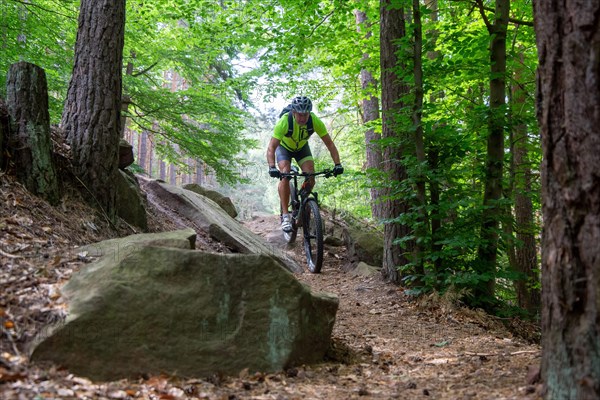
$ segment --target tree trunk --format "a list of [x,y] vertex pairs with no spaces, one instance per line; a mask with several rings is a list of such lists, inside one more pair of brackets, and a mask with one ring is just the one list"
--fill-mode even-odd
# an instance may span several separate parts
[[[430,215],[431,227],[431,250],[433,254],[439,255],[443,251],[443,247],[439,242],[438,237],[441,231],[443,214],[442,216],[439,210],[440,206],[441,191],[439,182],[437,178],[433,177],[429,180],[430,204],[431,211]],[[428,166],[430,170],[435,172],[439,169],[440,150],[435,140],[429,140],[427,146],[428,150],[427,155]],[[429,11],[429,19],[436,24],[439,20],[437,0],[425,0],[425,4]],[[433,41],[429,46],[434,49],[439,35],[437,30],[432,30],[428,32],[429,41]],[[439,275],[442,271],[442,257],[435,257],[433,263],[435,271]],[[439,51],[428,51],[427,56],[431,61],[441,56]],[[431,103],[444,96],[443,92],[442,91],[429,97]],[[437,124],[432,128],[431,137],[436,137],[436,132]]]
[[50,130],[50,118],[48,108],[48,93],[46,77],[44,70],[37,66],[26,62],[20,62],[10,66],[7,78],[7,103],[12,127],[8,142],[12,152],[17,178],[31,192],[42,197],[52,204],[57,204],[60,198],[56,171],[53,163]]
[[159,179],[166,182],[166,171],[167,167],[165,162],[163,161],[165,160],[160,160],[159,163]]
[[[377,92],[377,82],[371,72],[367,68],[363,67],[360,73],[361,86],[364,98],[361,103],[363,125],[379,119],[379,99],[373,94]],[[381,168],[382,157],[381,148],[375,142],[381,139],[381,135],[372,128],[368,128],[365,132],[366,155],[367,169],[375,172]],[[370,191],[372,216],[379,219],[382,215],[382,204],[380,198],[381,194],[380,189],[376,187],[372,187]],[[365,30],[365,38],[371,37],[372,33],[370,29],[366,14],[358,9],[354,12],[358,31]],[[363,64],[371,57],[368,53],[364,53],[362,57]]]
[[177,170],[175,165],[174,164],[170,164],[169,169],[169,183],[173,185],[176,185],[177,183]]
[[[406,86],[401,84],[400,80],[395,71],[399,69],[397,53],[398,49],[397,40],[405,36],[404,10],[395,6],[391,7],[392,0],[381,0],[380,28],[381,32],[380,45],[382,96],[382,138],[387,138],[400,140],[399,116],[402,105],[400,100],[409,90]],[[385,224],[384,231],[384,258],[382,272],[385,280],[398,283],[401,277],[398,268],[409,263],[412,252],[412,244],[410,240],[402,246],[394,242],[411,234],[410,226],[398,223],[390,222]],[[396,143],[387,146],[383,153],[383,163],[388,181],[393,185],[407,179],[406,169],[401,162],[403,150],[401,144]],[[384,218],[396,218],[400,215],[409,211],[409,206],[405,201],[392,196],[392,188],[388,187],[385,192],[386,198],[383,204],[382,213]]]
[[203,177],[204,173],[203,162],[199,160],[197,160],[196,163],[196,179],[194,183],[201,185],[203,184]]
[[139,145],[138,156],[138,164],[149,176],[149,172],[147,168],[148,156],[147,158],[148,152],[148,134],[145,130],[140,133]]
[[148,160],[147,163],[148,166],[146,171],[147,171],[149,177],[153,177],[154,156],[154,149],[155,149],[153,137],[153,133],[148,133],[148,143],[147,149],[148,151],[147,156]]
[[0,98],[0,170],[4,170],[6,166],[5,165],[4,155],[5,149],[6,138],[8,138],[9,132],[9,117],[8,108],[6,104],[2,98]]
[[[533,213],[534,208],[531,197],[531,185],[532,181],[531,162],[528,149],[530,145],[527,134],[527,124],[518,123],[513,126],[513,143],[512,147],[514,176],[513,181],[515,227],[516,238],[518,243],[514,248],[514,268],[525,277],[514,282],[515,286],[518,305],[533,315],[537,315],[540,309],[541,301],[539,287],[539,276],[536,237],[536,226]],[[523,79],[523,63],[517,63],[512,90],[512,110],[522,109],[526,99],[526,94],[519,84]],[[517,118],[523,117],[517,114],[513,116]],[[521,61],[523,61],[523,56],[521,52]]]
[[600,58],[600,25],[597,20],[600,10],[600,2],[568,2],[556,0],[534,1],[534,15],[539,61],[538,118],[541,130],[543,151],[542,184],[544,226],[542,241],[542,376],[546,385],[546,399],[600,399],[600,183],[598,174],[600,170],[600,137],[598,131],[600,124],[600,70],[598,62]]
[[114,220],[116,216],[116,188],[114,184],[118,171],[118,146],[120,135],[120,120],[122,80],[121,72],[123,56],[125,13],[125,0],[82,0],[80,8],[79,24],[75,49],[75,62],[61,123],[66,133],[66,137],[71,146],[73,170],[95,199],[90,199],[91,203],[103,209],[110,219]]
[[[131,103],[131,99],[127,94],[122,93],[121,109],[120,124],[120,137],[123,138],[125,137],[125,133],[127,126],[127,118],[129,107]],[[131,76],[133,73],[133,61],[136,57],[136,53],[134,51],[130,51],[130,60],[127,64],[126,71],[126,75]]]
[[416,272],[421,275],[425,274],[423,258],[424,248],[422,244],[428,243],[429,227],[429,220],[427,211],[426,186],[426,158],[422,120],[423,99],[424,95],[422,60],[422,49],[423,45],[422,26],[420,7],[420,0],[413,0],[414,49],[413,56],[414,94],[413,115],[414,139],[416,159],[418,163],[416,181],[417,204],[419,215],[418,228],[415,230],[417,239],[419,239],[415,245],[415,252]]
[[474,294],[475,300],[489,306],[494,300],[499,222],[502,216],[502,209],[498,203],[502,196],[502,176],[503,172],[506,101],[505,79],[506,69],[506,35],[510,5],[510,0],[496,0],[495,17],[494,24],[489,27],[491,38],[490,60],[491,68],[490,91],[490,104],[485,175],[485,185],[483,203],[484,208],[482,219],[480,243],[478,253],[477,271],[482,277],[482,282],[475,287]]

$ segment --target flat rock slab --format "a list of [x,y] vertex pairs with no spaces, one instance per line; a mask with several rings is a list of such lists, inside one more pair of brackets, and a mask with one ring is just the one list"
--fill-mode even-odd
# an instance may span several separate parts
[[249,230],[228,214],[214,201],[196,192],[155,180],[145,182],[144,188],[162,199],[187,218],[195,222],[214,239],[224,244],[234,251],[245,254],[264,254],[273,257],[275,261],[294,273],[300,273],[304,271],[300,265],[277,246],[266,243],[264,239]]

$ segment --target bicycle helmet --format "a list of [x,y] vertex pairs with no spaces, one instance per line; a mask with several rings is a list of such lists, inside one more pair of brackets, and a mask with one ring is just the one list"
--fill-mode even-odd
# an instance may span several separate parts
[[310,99],[308,97],[304,96],[298,96],[293,99],[291,104],[293,112],[294,111],[300,113],[309,113],[312,109],[312,103]]

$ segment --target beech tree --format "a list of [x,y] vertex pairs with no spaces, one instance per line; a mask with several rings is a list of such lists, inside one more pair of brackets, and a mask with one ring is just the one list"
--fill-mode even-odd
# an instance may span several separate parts
[[556,0],[534,1],[535,25],[539,58],[539,77],[538,118],[541,130],[543,151],[542,186],[544,225],[542,241],[542,377],[546,385],[546,399],[600,399],[600,290],[600,181],[598,173],[600,169],[600,136],[597,129],[600,124],[600,70],[598,63],[600,44],[600,26],[597,22],[600,6],[598,2],[567,2]]
[[[378,85],[377,81],[370,70],[366,66],[362,66],[360,73],[360,81],[364,98],[361,99],[361,115],[362,123],[365,125],[380,118],[379,107],[379,98],[376,96]],[[365,131],[365,141],[366,167],[372,171],[380,169],[382,158],[381,149],[376,143],[382,136],[371,127],[367,127]],[[369,21],[365,12],[360,10],[354,10],[358,32],[363,32],[366,38],[370,38],[372,34]],[[372,216],[376,218],[381,217],[381,205],[379,189],[374,186],[370,188],[371,196],[371,204]],[[363,64],[371,57],[368,52],[364,52],[362,59]]]

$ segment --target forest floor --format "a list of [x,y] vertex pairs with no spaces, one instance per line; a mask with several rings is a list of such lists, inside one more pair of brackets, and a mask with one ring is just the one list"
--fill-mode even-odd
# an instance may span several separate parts
[[[29,362],[27,350],[34,333],[52,318],[65,310],[58,289],[88,260],[76,251],[78,246],[138,232],[122,223],[116,230],[84,204],[75,193],[67,193],[60,205],[52,207],[27,192],[9,176],[0,174],[0,399],[187,399],[391,399],[539,399],[541,387],[534,377],[540,361],[540,346],[533,340],[538,334],[535,326],[521,321],[494,318],[480,311],[461,308],[448,299],[431,296],[415,300],[405,295],[401,287],[384,283],[378,275],[367,277],[344,272],[344,247],[328,247],[322,274],[299,273],[296,277],[316,290],[336,293],[340,301],[331,348],[326,360],[319,364],[299,366],[274,374],[242,372],[235,377],[213,376],[203,380],[168,376],[155,376],[110,382],[94,382],[52,365],[39,365]],[[150,230],[154,232],[194,226],[161,200],[149,198]],[[249,229],[264,236],[279,229],[277,216],[261,216],[244,223]],[[198,231],[197,249],[227,253],[227,248]],[[301,245],[287,250],[303,265]]]

